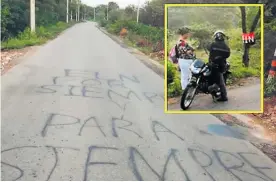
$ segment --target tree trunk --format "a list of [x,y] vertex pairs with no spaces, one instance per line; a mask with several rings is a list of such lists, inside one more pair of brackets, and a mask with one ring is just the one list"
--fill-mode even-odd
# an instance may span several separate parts
[[[244,48],[243,61],[243,65],[246,67],[250,66],[249,65],[249,47],[248,45],[244,43]],[[246,14],[245,7],[240,7],[241,12],[242,24],[242,32],[245,33],[246,33]]]
[[259,8],[258,12],[254,19],[251,27],[250,32],[254,32],[254,30],[255,30],[260,18],[261,10],[261,8]]
[[243,64],[245,67],[249,67],[249,48],[250,48],[249,44],[244,44],[244,49],[243,60]]

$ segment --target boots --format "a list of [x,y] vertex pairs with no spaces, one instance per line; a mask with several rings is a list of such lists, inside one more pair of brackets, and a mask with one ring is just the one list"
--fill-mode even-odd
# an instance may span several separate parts
[[226,97],[220,97],[220,98],[216,100],[219,102],[224,102],[228,101],[228,98]]

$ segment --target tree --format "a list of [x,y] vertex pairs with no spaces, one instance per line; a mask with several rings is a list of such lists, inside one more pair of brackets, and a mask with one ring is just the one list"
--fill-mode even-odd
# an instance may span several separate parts
[[2,2],[1,7],[1,38],[2,40],[6,40],[9,36],[9,32],[7,30],[7,24],[9,23],[8,20],[10,16],[10,10],[8,6]]
[[[5,32],[0,31],[2,32],[1,33],[2,38],[12,37],[17,35],[20,32],[24,31],[24,30],[29,24],[29,8],[28,4],[24,1],[20,0],[2,0],[1,5],[2,9],[1,12],[2,17],[1,18],[1,30],[5,30]],[[2,11],[2,10],[6,10],[4,11]]]
[[97,6],[96,7],[96,17],[99,19],[105,19],[106,17],[107,5],[101,4]]
[[137,8],[133,5],[128,5],[124,10],[124,16],[125,18],[123,19],[130,20],[135,20],[136,16],[137,9],[136,11]]
[[110,11],[114,10],[118,10],[119,9],[119,5],[115,2],[109,2],[108,5],[108,10]]
[[[1,41],[9,37],[13,37],[18,35],[18,33],[23,32],[29,25],[29,16],[30,12],[29,0],[2,0],[1,3]],[[36,0],[36,22],[37,26],[47,26],[55,24],[60,21],[66,22],[66,11],[67,7],[66,0]],[[72,15],[75,19],[77,7],[77,0],[69,0],[70,4],[69,8],[71,13],[72,10]],[[87,8],[87,6],[81,4],[81,8]],[[80,12],[83,13],[83,11]]]
[[109,13],[109,21],[113,23],[115,23],[115,21],[122,19],[123,10],[111,10]]
[[158,27],[163,27],[164,23],[164,12],[163,5],[164,5],[163,1],[159,0],[153,0],[146,2],[142,8],[141,7],[140,22],[146,24],[146,25],[150,25]]
[[[247,67],[249,66],[249,53],[250,45],[248,44],[244,44],[244,49],[243,58],[242,58],[244,66]],[[244,7],[240,7],[241,12],[242,24],[242,32],[245,33],[247,32],[246,19],[246,8]],[[254,19],[250,28],[250,32],[254,32],[256,28],[260,18],[261,8],[259,8],[259,9],[256,15],[255,15]]]

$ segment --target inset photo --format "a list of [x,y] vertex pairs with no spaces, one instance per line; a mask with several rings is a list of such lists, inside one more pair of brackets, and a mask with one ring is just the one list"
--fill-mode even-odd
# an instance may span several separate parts
[[168,56],[165,56],[165,113],[263,113],[263,18],[263,4],[165,4],[165,52]]

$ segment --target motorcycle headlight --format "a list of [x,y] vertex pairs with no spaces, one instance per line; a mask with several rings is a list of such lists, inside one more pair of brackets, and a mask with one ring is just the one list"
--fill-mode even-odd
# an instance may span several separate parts
[[201,70],[201,68],[197,68],[193,66],[191,66],[190,69],[193,74],[199,74]]

